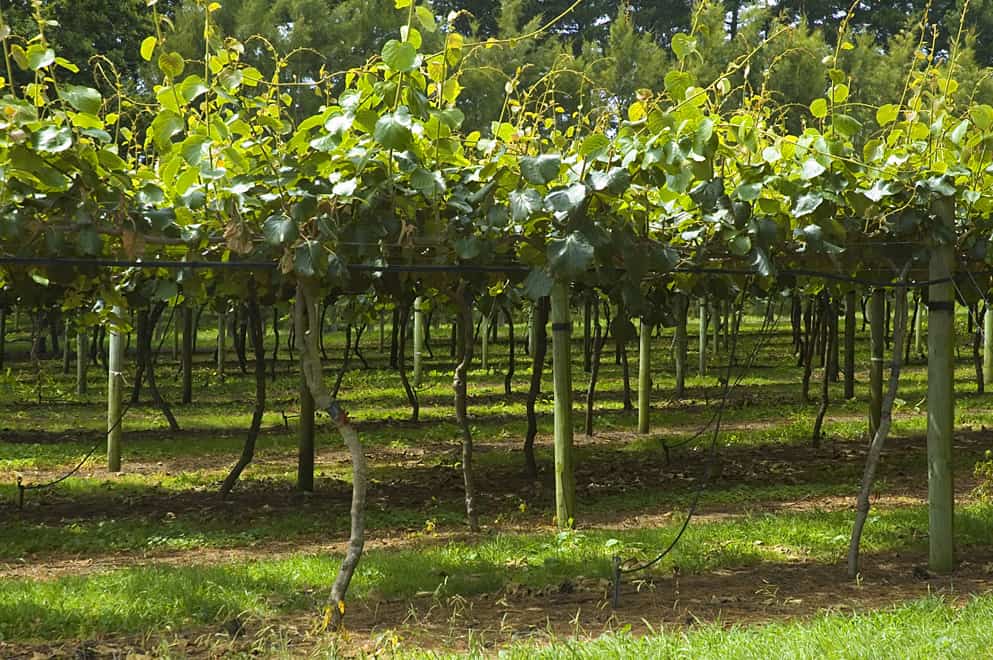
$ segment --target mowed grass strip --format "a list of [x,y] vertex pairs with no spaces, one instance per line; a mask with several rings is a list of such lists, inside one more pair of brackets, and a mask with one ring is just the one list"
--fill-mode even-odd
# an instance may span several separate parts
[[[224,564],[177,566],[146,565],[100,573],[61,577],[49,580],[11,579],[0,582],[0,637],[5,640],[39,638],[57,639],[97,635],[152,632],[220,622],[236,615],[263,617],[322,608],[339,562],[338,556],[297,555],[278,559],[247,559]],[[604,530],[535,534],[496,534],[473,542],[425,543],[408,548],[371,550],[364,556],[353,584],[352,598],[374,600],[412,597],[421,592],[468,595],[497,592],[510,583],[536,587],[556,585],[579,576],[608,578],[612,555],[646,558],[669,542],[678,525],[677,521],[656,529]],[[814,512],[752,515],[743,518],[694,524],[673,553],[657,569],[664,573],[676,566],[690,572],[751,565],[763,562],[836,561],[844,555],[851,524],[850,512]],[[865,553],[924,547],[928,513],[922,506],[874,512],[862,544]],[[962,547],[987,543],[993,531],[993,505],[971,505],[962,509],[957,519],[957,542]]]

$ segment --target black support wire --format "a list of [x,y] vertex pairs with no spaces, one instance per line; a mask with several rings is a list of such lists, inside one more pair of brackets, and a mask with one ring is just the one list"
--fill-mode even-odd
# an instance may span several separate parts
[[[183,269],[238,270],[271,270],[278,267],[277,263],[269,261],[216,261],[136,260],[0,256],[0,266],[48,266]],[[345,264],[348,270],[356,272],[387,273],[530,273],[533,267],[518,263],[499,264]],[[811,269],[796,268],[779,270],[774,275],[778,277],[813,277],[843,283],[879,288],[920,287],[954,281],[953,277],[909,281],[903,284],[894,281],[895,277],[888,279],[873,279]],[[754,270],[743,268],[709,267],[689,265],[653,273],[658,276],[671,273],[692,274],[758,276]],[[601,268],[600,270],[622,273],[624,269],[610,268]],[[993,274],[983,269],[982,274]]]
[[[684,520],[676,535],[667,546],[652,559],[628,568],[623,568],[620,556],[613,556],[613,582],[612,605],[615,609],[619,607],[621,579],[623,575],[643,571],[655,566],[675,548],[686,531],[698,508],[702,494],[712,478],[716,462],[718,442],[723,415],[732,389],[739,384],[761,348],[765,343],[764,339],[771,335],[770,328],[774,325],[770,307],[767,311],[760,334],[760,341],[756,342],[746,364],[741,370],[735,382],[731,384],[730,373],[735,361],[739,331],[735,330],[731,338],[731,350],[729,354],[728,372],[723,384],[723,392],[715,417],[703,428],[713,425],[710,447],[710,455],[704,476],[694,495]],[[736,313],[739,317],[743,312],[740,303]]]

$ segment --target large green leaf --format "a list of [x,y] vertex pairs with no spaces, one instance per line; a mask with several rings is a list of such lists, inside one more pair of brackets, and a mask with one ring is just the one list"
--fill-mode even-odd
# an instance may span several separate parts
[[548,206],[553,210],[561,214],[566,214],[571,213],[577,209],[582,204],[586,197],[586,188],[582,183],[578,183],[566,188],[553,191],[546,196],[545,201]]
[[376,122],[374,132],[374,139],[385,148],[396,150],[406,150],[412,142],[411,119],[409,112],[406,107],[401,106],[395,112],[384,115]]
[[549,295],[554,284],[554,280],[547,273],[544,268],[533,268],[523,283],[524,294],[531,300],[537,301],[541,298]]
[[547,184],[558,176],[559,171],[561,164],[561,157],[556,154],[546,154],[535,157],[522,157],[519,162],[523,177],[529,182],[533,184],[540,185]]
[[824,200],[822,196],[816,193],[807,193],[798,198],[793,209],[793,216],[799,218],[811,214],[820,207]]
[[83,86],[71,85],[66,85],[60,89],[60,95],[64,99],[76,110],[82,112],[95,115],[99,112],[102,105],[102,98],[99,92],[95,89]]
[[583,273],[592,265],[594,258],[594,247],[580,232],[572,232],[564,238],[553,239],[548,243],[547,252],[548,263],[551,273],[556,279],[569,281],[574,279]]
[[32,136],[33,145],[36,150],[47,153],[58,153],[66,150],[70,148],[72,144],[72,133],[70,129],[66,127],[58,128],[50,125],[43,128]]
[[411,71],[416,67],[417,51],[413,44],[409,42],[401,42],[395,39],[391,39],[384,44],[381,53],[384,62],[392,69],[396,71],[407,72]]
[[322,277],[326,271],[328,263],[327,258],[327,254],[319,242],[312,240],[308,240],[294,249],[293,270],[298,275],[306,277]]
[[299,234],[296,222],[291,218],[283,214],[275,214],[268,217],[263,224],[263,236],[266,242],[272,246],[281,246],[295,241]]
[[520,222],[529,218],[532,214],[541,209],[542,203],[542,199],[539,193],[533,189],[514,190],[509,193],[509,199],[512,219],[516,222]]

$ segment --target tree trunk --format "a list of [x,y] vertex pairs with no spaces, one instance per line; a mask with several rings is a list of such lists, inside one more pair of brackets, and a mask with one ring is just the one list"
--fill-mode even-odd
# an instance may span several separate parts
[[276,369],[278,362],[278,356],[280,336],[279,329],[279,313],[278,309],[274,304],[273,309],[273,317],[272,324],[274,336],[274,343],[271,361],[271,379],[274,383],[276,379]]
[[642,318],[640,322],[639,343],[639,379],[638,402],[638,433],[648,435],[650,427],[651,351],[651,343],[652,327]]
[[901,369],[901,358],[902,340],[906,327],[906,301],[905,288],[897,289],[894,330],[894,343],[893,360],[887,392],[882,407],[879,423],[876,427],[867,455],[865,468],[856,505],[856,515],[851,536],[847,562],[848,578],[855,579],[859,573],[859,553],[861,536],[870,508],[870,498],[881,453],[891,427],[893,406],[897,396]]
[[605,339],[604,335],[598,322],[594,328],[594,342],[589,384],[587,392],[585,427],[586,435],[592,437],[594,433],[593,418],[595,394],[600,366],[602,350]]
[[251,423],[241,456],[224,481],[221,490],[221,497],[227,497],[240,477],[243,471],[253,460],[257,440],[260,430],[266,404],[266,361],[263,341],[262,318],[258,303],[255,279],[251,278],[249,282],[249,296],[247,310],[253,339],[256,394],[256,399]]
[[188,404],[192,403],[192,386],[193,352],[194,311],[188,303],[183,306],[183,331],[181,351],[182,367],[183,378],[182,379],[182,404]]
[[180,427],[169,405],[161,395],[155,379],[155,361],[157,357],[152,348],[152,339],[155,327],[167,303],[159,302],[149,311],[145,311],[146,318],[144,334],[139,336],[139,340],[143,342],[143,346],[140,347],[139,354],[145,362],[145,371],[148,387],[154,403],[159,407],[166,419],[172,432],[180,432]]
[[[108,472],[121,472],[121,447],[123,434],[122,427],[122,404],[124,343],[122,333],[116,329],[112,329],[110,333],[110,345],[108,353],[108,387],[107,391],[108,409],[108,429],[107,446]],[[123,310],[119,307],[115,307],[113,311],[119,317],[123,316]]]
[[512,382],[515,372],[515,334],[514,321],[510,305],[509,304],[504,307],[504,313],[507,321],[508,331],[508,364],[505,376],[504,383],[505,396],[510,396]]
[[414,387],[420,387],[422,380],[422,361],[424,330],[423,324],[424,316],[422,308],[423,302],[422,297],[418,296],[414,302],[414,330],[413,369],[413,383]]
[[[415,422],[419,422],[419,403],[416,391],[411,385],[407,375],[406,364],[407,326],[408,325],[410,313],[409,303],[402,305],[400,313],[400,324],[398,354],[398,369],[402,384],[406,394],[411,410],[411,421]],[[417,335],[417,330],[415,327],[415,338]]]
[[812,325],[811,334],[807,339],[805,347],[806,349],[806,354],[804,358],[804,371],[802,381],[801,399],[806,403],[809,399],[809,389],[815,354],[819,341],[820,334],[825,321],[824,314],[816,314],[812,319]]
[[532,361],[532,367],[530,385],[526,403],[527,419],[527,430],[523,448],[526,473],[531,479],[536,479],[538,475],[534,449],[534,441],[538,431],[535,407],[538,395],[540,394],[547,347],[547,325],[549,313],[549,301],[548,297],[542,297],[534,305],[532,317],[532,323],[534,338],[531,351]]
[[[345,336],[345,342],[343,362],[337,376],[331,393],[331,397],[337,399],[344,376],[348,369],[350,364],[351,350],[351,335],[352,325],[350,323],[346,325]],[[398,358],[395,354],[394,359]],[[392,366],[397,367],[396,363]],[[394,319],[397,318],[395,314]]]
[[856,314],[855,308],[856,300],[855,290],[846,293],[845,304],[845,354],[844,358],[845,364],[844,397],[849,400],[855,398],[855,348]]
[[77,391],[77,396],[83,396],[87,394],[88,386],[87,379],[88,355],[87,334],[84,329],[77,330],[76,349],[76,369]]
[[878,288],[872,292],[869,312],[871,341],[870,374],[870,388],[869,396],[870,402],[869,429],[870,437],[874,437],[880,421],[883,392],[883,364],[885,345],[884,336],[885,294],[882,289]]
[[823,373],[820,405],[814,425],[811,444],[815,447],[819,447],[821,442],[823,421],[829,406],[830,384],[832,380],[830,355],[834,352],[837,342],[837,314],[834,301],[827,295],[824,304],[824,315],[829,326],[833,323],[834,328],[827,331],[828,343],[826,348],[829,358]]
[[688,297],[682,294],[675,295],[676,316],[674,361],[675,365],[675,383],[674,396],[678,399],[685,397],[685,382],[687,370],[688,348],[687,323],[687,316],[689,301]]
[[469,295],[466,291],[466,285],[463,281],[459,286],[454,298],[459,314],[459,361],[455,370],[453,386],[455,397],[455,411],[456,421],[461,430],[463,440],[462,449],[462,467],[465,490],[466,513],[471,531],[475,532],[479,531],[478,513],[476,509],[476,492],[472,465],[473,455],[473,441],[467,414],[467,371],[472,359],[473,343],[472,307]]
[[351,511],[351,530],[349,542],[342,564],[331,590],[331,625],[335,628],[340,628],[345,609],[344,598],[362,554],[364,545],[367,478],[367,464],[357,432],[349,420],[347,414],[336,401],[331,398],[324,384],[318,346],[316,342],[319,322],[317,308],[317,281],[298,282],[297,295],[306,304],[296,306],[295,325],[301,338],[301,363],[307,385],[318,408],[328,413],[350,451],[353,470],[353,489]]

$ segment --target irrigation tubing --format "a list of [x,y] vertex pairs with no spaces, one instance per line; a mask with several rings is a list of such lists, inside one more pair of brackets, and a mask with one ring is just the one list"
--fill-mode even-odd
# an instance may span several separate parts
[[[710,448],[710,455],[703,479],[695,492],[686,516],[678,532],[669,544],[652,559],[629,568],[623,568],[621,556],[617,555],[613,556],[613,584],[612,605],[615,609],[619,607],[621,579],[624,575],[646,570],[657,564],[675,548],[688,528],[691,521],[696,512],[703,492],[708,485],[713,475],[717,456],[717,448],[722,419],[732,387],[730,379],[730,369],[734,364],[740,330],[736,329],[732,336],[729,358],[729,376],[724,382],[724,389],[717,413],[716,421],[713,430]],[[772,314],[767,312],[763,328],[763,335],[771,325]],[[740,382],[750,366],[746,364],[742,369],[734,385]],[[754,360],[761,343],[757,343],[749,357],[749,361]],[[742,303],[739,303],[736,313],[739,317],[742,313]]]
[[[104,437],[100,437],[78,463],[70,471],[51,481],[39,484],[32,484],[24,485],[22,476],[18,476],[16,484],[18,491],[18,508],[23,509],[25,490],[41,490],[51,488],[61,483],[76,474],[93,455],[97,449],[104,441]],[[153,365],[157,362],[158,356],[165,339],[168,334],[173,322],[175,307],[171,307],[165,328],[160,337],[159,342],[152,357]],[[114,423],[107,428],[106,435],[118,428],[132,405],[133,401],[129,400]]]

